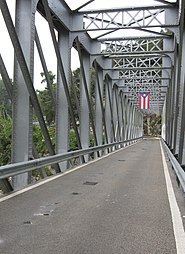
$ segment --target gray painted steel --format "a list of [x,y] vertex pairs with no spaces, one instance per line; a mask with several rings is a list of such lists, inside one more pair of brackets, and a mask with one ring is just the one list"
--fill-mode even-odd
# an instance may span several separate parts
[[[2,57],[0,63],[0,71],[8,93],[12,93],[13,103],[13,123],[12,162],[25,161],[31,159],[34,148],[32,144],[32,107],[33,107],[41,127],[44,138],[50,155],[65,153],[69,150],[69,130],[72,125],[75,133],[79,149],[89,148],[89,132],[93,133],[95,145],[137,138],[143,133],[143,117],[144,111],[138,109],[138,93],[142,91],[151,91],[151,107],[149,113],[166,113],[163,117],[163,127],[167,144],[182,166],[185,162],[184,133],[185,124],[184,111],[185,104],[184,87],[184,1],[179,1],[172,3],[160,0],[160,5],[139,7],[135,6],[118,9],[86,10],[82,7],[88,6],[92,1],[88,1],[72,11],[64,0],[32,0],[28,1],[16,0],[16,6],[15,28],[10,15],[9,10],[5,0],[0,0],[0,6],[7,29],[14,49],[15,61],[13,82],[11,82]],[[44,57],[42,46],[39,42],[39,34],[35,33],[35,14],[36,10],[41,13],[48,23],[58,65],[57,82],[57,100],[52,96],[53,105],[56,115],[56,147],[53,147],[33,84],[34,50],[34,39],[37,46],[51,95],[53,94],[48,75],[47,64]],[[80,101],[76,102],[78,117],[73,110],[74,105],[71,96],[71,50],[72,46],[78,50],[81,67],[81,77]],[[93,62],[97,74],[96,85],[96,107],[91,101],[89,88],[90,84],[90,69]],[[28,183],[30,178],[26,175],[14,178],[14,189],[20,188]],[[129,29],[146,32],[146,36],[127,36],[127,31]],[[65,171],[69,166],[66,160],[59,166],[55,165],[55,172]],[[168,33],[155,31],[153,27],[168,28]],[[91,35],[88,31],[102,31],[102,34]],[[118,30],[125,36],[114,33]],[[54,29],[58,34],[58,41],[56,37]],[[10,90],[13,83],[13,91]],[[114,148],[120,148],[119,144]],[[79,119],[79,126],[76,124]],[[162,20],[160,15],[164,15]]]
[[[58,76],[57,74],[58,79],[57,86],[57,96],[56,127],[56,150],[58,154],[67,152],[69,148],[69,113],[67,100],[65,92],[65,90],[59,70],[58,71]],[[70,71],[71,59],[71,50],[69,42],[69,32],[64,29],[59,30],[58,40],[58,44],[61,56],[65,57],[64,66],[64,72],[69,86],[71,85],[70,83],[71,75]],[[67,168],[67,162],[62,162],[64,163],[60,163],[61,171],[65,171]]]
[[[13,139],[12,146],[13,144],[12,155],[12,162],[16,162],[25,161],[29,160],[29,157],[32,157],[32,110],[30,104],[30,100],[29,93],[26,86],[26,83],[20,69],[17,59],[15,59],[14,79],[13,92],[13,99],[12,97],[13,105]],[[33,27],[35,16],[35,7],[33,1],[28,1],[20,0],[16,2],[16,17],[15,24],[16,32],[18,36],[20,44],[24,53],[24,57],[29,70],[31,79],[33,78],[33,60],[34,50],[33,46],[34,40],[34,27]],[[28,182],[28,173],[14,177],[12,183],[15,190],[26,186]]]

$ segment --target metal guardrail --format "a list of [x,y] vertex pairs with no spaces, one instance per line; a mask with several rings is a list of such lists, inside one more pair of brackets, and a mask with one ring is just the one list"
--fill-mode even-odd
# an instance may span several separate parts
[[91,147],[92,148],[82,149],[78,150],[69,152],[41,158],[33,160],[22,162],[11,164],[5,166],[1,166],[0,169],[0,179],[3,179],[12,176],[28,172],[37,169],[64,161],[83,155],[87,154],[101,150],[119,145],[126,143],[128,143],[142,139],[142,136],[138,138],[132,139],[124,141],[116,142],[99,146]]
[[178,178],[182,188],[185,193],[185,173],[181,166],[172,153],[162,138],[162,142],[166,150],[171,163]]

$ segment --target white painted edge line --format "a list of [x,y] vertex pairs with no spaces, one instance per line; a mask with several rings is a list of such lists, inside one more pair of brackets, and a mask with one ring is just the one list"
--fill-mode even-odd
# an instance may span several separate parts
[[160,143],[162,158],[164,173],[165,177],[166,185],[168,196],[170,207],[172,219],[174,235],[175,239],[176,245],[177,254],[184,254],[185,252],[185,233],[184,229],[181,215],[177,202],[174,191],[169,173],[168,168],[164,154],[163,148],[160,140]]
[[137,142],[122,148],[110,153],[99,158],[93,160],[87,163],[81,165],[73,169],[72,169],[60,174],[58,174],[47,179],[25,188],[21,190],[15,192],[11,194],[8,194],[8,195],[1,198],[0,199],[0,203],[4,201],[12,198],[28,191],[38,187],[54,180],[69,174],[88,165],[89,165],[103,159],[111,155],[121,151],[130,147],[142,141],[142,139],[138,141]]

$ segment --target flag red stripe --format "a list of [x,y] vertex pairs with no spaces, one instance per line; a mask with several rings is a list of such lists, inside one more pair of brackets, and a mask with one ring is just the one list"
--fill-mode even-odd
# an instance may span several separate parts
[[148,95],[144,96],[143,97],[143,93],[139,93],[139,108],[142,109],[149,109],[150,107],[150,93],[145,93]]

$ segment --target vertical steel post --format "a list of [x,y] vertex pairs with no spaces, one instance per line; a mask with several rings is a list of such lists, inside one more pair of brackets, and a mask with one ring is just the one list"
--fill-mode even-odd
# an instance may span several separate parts
[[[32,110],[31,110],[29,94],[23,76],[16,58],[15,57],[14,72],[13,99],[13,138],[12,161],[14,162],[27,161],[32,154]],[[33,77],[33,67],[34,45],[34,36],[35,25],[34,27],[36,9],[35,8],[35,1],[16,0],[16,15],[15,24],[16,30],[24,55],[28,68],[29,68],[31,77]],[[12,185],[15,190],[23,187],[27,185],[28,181],[28,174],[26,173],[13,177]]]
[[133,121],[132,135],[132,139],[134,139],[136,134],[137,118],[137,112],[135,106],[134,108]]
[[[185,116],[184,112],[185,108],[185,89],[184,87],[183,95],[182,109],[181,118],[181,130],[180,135],[179,152],[179,163],[183,165],[184,167],[185,165],[185,139],[184,141],[185,137]],[[184,85],[185,87],[185,77],[184,79]]]
[[[54,31],[54,27],[52,18],[48,4],[48,1],[46,0],[42,0],[42,1],[48,22],[52,39],[56,55],[57,58],[58,68],[63,84],[64,89],[68,104],[71,119],[76,136],[78,147],[79,149],[82,148],[80,137],[76,123],[72,105],[72,101],[70,95],[69,87],[68,86],[67,79],[65,74],[63,62],[61,57],[60,52],[56,38],[56,36]],[[84,158],[85,157],[81,156],[82,162],[84,162]]]
[[180,129],[180,133],[179,150],[179,163],[184,165],[185,167],[185,144],[184,140],[185,130],[185,111],[184,113],[185,107],[185,70],[184,72],[185,64],[185,30],[184,28],[183,41],[181,43],[183,44],[183,48],[182,65],[181,82],[181,91],[182,95],[181,96],[182,98],[180,114],[181,122]]
[[120,118],[120,113],[119,102],[119,98],[118,87],[116,87],[115,92],[115,98],[116,108],[117,122],[117,126],[118,130],[117,135],[117,139],[118,141],[121,140],[121,133]]
[[[95,109],[95,125],[96,133],[97,137],[98,145],[102,145],[103,143],[103,121],[102,123],[103,118],[103,114],[104,114],[103,110],[103,106],[101,100],[102,100],[103,92],[103,70],[99,68],[96,68],[96,73],[97,77],[96,79],[95,96],[95,104],[96,102]],[[105,126],[104,127],[105,129]]]
[[[84,87],[84,82],[82,70],[81,69],[80,84],[80,136],[82,148],[88,148],[89,146],[90,124],[89,110],[88,103]],[[84,51],[83,50],[82,57],[83,65],[87,83],[87,88],[89,93],[90,83],[90,58],[89,54]],[[85,155],[85,161],[88,161],[88,157],[89,156]]]
[[[125,95],[123,97],[123,112],[124,126],[124,140],[128,139],[127,138],[127,120],[128,122],[127,115],[127,107],[128,109],[127,105],[128,107],[127,100],[127,99]],[[125,147],[125,144],[124,145]]]
[[120,91],[119,96],[119,111],[120,127],[120,136],[121,140],[124,140],[124,129],[125,131],[124,124],[124,108],[123,95],[122,91]]
[[171,82],[172,90],[172,95],[171,108],[171,112],[170,116],[171,120],[170,131],[170,141],[169,145],[172,151],[174,151],[174,134],[175,136],[174,129],[174,120],[175,106],[176,90],[176,72],[177,66],[176,68],[177,63],[176,65],[177,59],[177,45],[174,37],[174,56],[173,63],[172,78]]
[[111,122],[111,142],[116,141],[115,132],[115,128],[113,114],[113,89],[112,80],[110,79],[108,79],[108,97],[110,110]]
[[126,96],[125,97],[125,141],[128,140],[129,125],[129,121],[130,107],[130,102]]
[[116,101],[116,85],[113,85],[112,92],[112,119],[114,131],[114,141],[117,142],[118,140],[118,135],[119,131],[118,124],[117,114]]
[[[57,92],[56,113],[56,153],[64,153],[68,151],[69,137],[69,119],[68,104],[65,92],[64,86],[60,73],[59,69],[58,71],[57,80]],[[69,37],[69,32],[65,29],[61,27],[58,31],[58,44],[59,50],[63,60],[63,66],[68,86],[69,86],[70,82],[71,74],[71,51]],[[59,163],[61,171],[65,171],[67,168],[67,161]]]
[[111,143],[112,140],[111,135],[111,112],[110,107],[109,92],[109,88],[110,84],[109,83],[109,79],[107,75],[106,74],[105,80],[106,84],[105,85],[105,111],[106,125],[107,129],[108,143]]
[[175,115],[174,130],[176,133],[174,136],[174,154],[179,155],[179,149],[180,135],[181,117],[180,119],[181,113],[181,107],[182,97],[181,99],[182,93],[182,87],[184,84],[183,85],[181,81],[182,63],[183,43],[184,29],[184,5],[185,7],[184,1],[182,1],[180,2],[181,6],[180,22],[179,29],[179,34],[178,53],[178,62],[177,79],[176,98],[175,111]]
[[135,113],[135,108],[133,104],[132,104],[131,108],[132,106],[131,117],[130,128],[130,132],[129,139],[132,139],[133,138],[134,128]]
[[[123,141],[124,139],[124,135],[123,137],[124,131],[124,125],[123,110],[123,104],[122,91],[119,91],[118,96],[118,117],[120,132],[120,141]],[[120,147],[123,147],[123,145],[122,143]]]
[[131,102],[129,100],[128,105],[128,116],[127,114],[128,118],[128,129],[127,136],[127,140],[130,139],[131,132],[131,128],[133,113],[133,107]]

